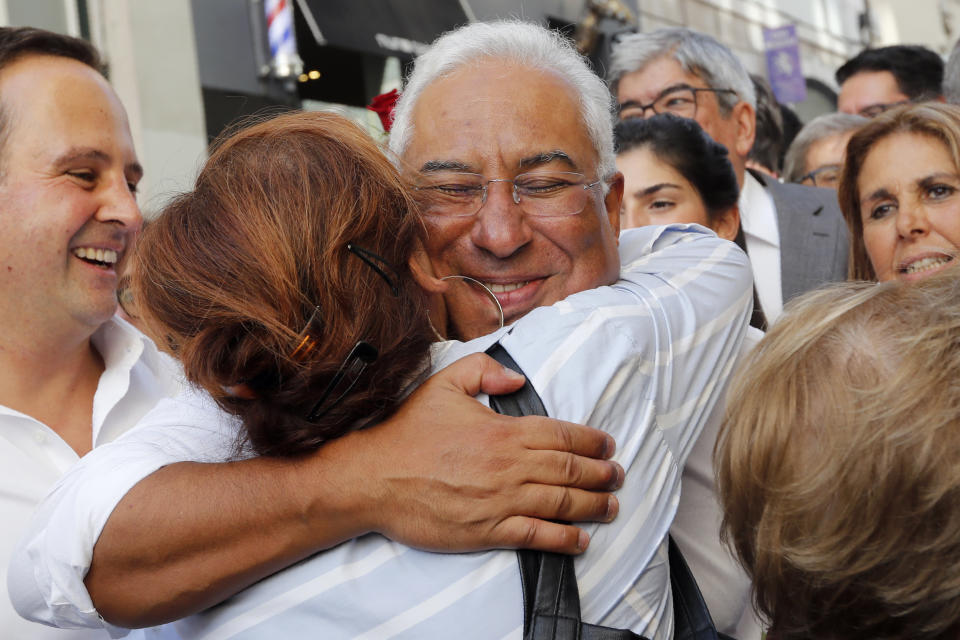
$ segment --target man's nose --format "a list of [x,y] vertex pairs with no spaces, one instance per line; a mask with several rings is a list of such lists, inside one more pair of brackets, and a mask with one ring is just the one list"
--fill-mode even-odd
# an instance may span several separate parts
[[508,181],[491,181],[488,188],[486,201],[478,212],[471,233],[473,244],[501,259],[510,257],[528,243],[532,237],[532,231],[519,204],[514,201],[513,183]]
[[143,220],[142,215],[134,194],[125,178],[122,177],[111,182],[103,191],[101,205],[98,211],[97,219],[103,222],[113,222],[118,223],[132,231],[137,231],[142,226]]

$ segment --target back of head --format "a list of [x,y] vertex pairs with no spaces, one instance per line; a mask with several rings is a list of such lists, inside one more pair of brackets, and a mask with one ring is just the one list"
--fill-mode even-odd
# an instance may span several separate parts
[[874,280],[876,276],[863,243],[863,226],[860,209],[859,178],[868,154],[877,142],[896,133],[912,133],[931,137],[942,142],[951,154],[956,169],[960,172],[960,106],[934,102],[915,105],[909,105],[886,112],[871,120],[853,135],[849,141],[838,188],[839,204],[850,231],[850,266],[848,274],[851,279]]
[[[178,197],[143,231],[132,268],[133,288],[148,331],[183,362],[188,380],[205,388],[224,408],[243,419],[251,446],[262,455],[291,455],[312,449],[362,422],[371,422],[388,415],[423,362],[430,340],[424,295],[412,278],[407,262],[422,240],[421,224],[395,169],[363,131],[338,115],[314,112],[287,114],[244,129],[217,144],[197,179],[194,190]],[[365,341],[379,350],[379,358],[365,369],[352,392],[317,421],[306,417],[357,342]],[[356,248],[378,255],[374,268],[354,252]]]
[[844,283],[810,293],[795,301],[740,368],[731,386],[726,416],[715,454],[725,534],[753,581],[757,606],[772,622],[771,634],[785,640],[805,638],[954,639],[960,631],[960,466],[960,290],[960,281],[945,273],[917,283]]
[[817,117],[802,128],[787,150],[784,163],[783,178],[788,182],[800,182],[806,172],[806,159],[811,147],[819,141],[830,137],[856,131],[871,121],[861,115],[842,113],[828,113]]
[[756,94],[756,133],[754,143],[748,155],[748,159],[763,167],[774,175],[779,175],[782,169],[780,160],[784,137],[784,126],[779,104],[768,82],[759,76],[751,75],[752,80]]
[[864,50],[841,66],[835,74],[837,83],[841,85],[849,78],[858,73],[884,71],[890,72],[894,76],[901,92],[913,101],[931,100],[941,95],[944,70],[943,60],[938,54],[924,47],[915,45],[895,45],[884,47]]
[[696,121],[671,114],[659,114],[649,118],[630,118],[618,122],[615,128],[616,151],[619,155],[636,149],[649,148],[659,162],[666,163],[683,176],[698,192],[711,219],[737,204],[739,197],[739,186],[726,148],[708,136]]
[[598,155],[600,176],[611,176],[615,171],[612,136],[613,114],[613,101],[604,83],[591,69],[586,60],[564,36],[535,24],[512,20],[473,23],[447,33],[436,40],[426,52],[417,58],[395,110],[389,143],[390,148],[398,157],[402,154],[414,133],[412,125],[412,113],[423,90],[430,84],[474,63],[493,58],[531,69],[531,73],[548,73],[564,80],[574,89],[579,98],[582,121]]
[[615,43],[611,52],[611,65],[607,76],[613,93],[617,94],[617,85],[624,75],[640,70],[650,63],[662,57],[672,57],[680,64],[684,71],[700,78],[711,88],[733,89],[737,95],[717,94],[722,114],[726,117],[739,100],[756,107],[756,97],[753,84],[745,67],[730,49],[709,35],[684,28],[666,28],[650,32],[624,35]]

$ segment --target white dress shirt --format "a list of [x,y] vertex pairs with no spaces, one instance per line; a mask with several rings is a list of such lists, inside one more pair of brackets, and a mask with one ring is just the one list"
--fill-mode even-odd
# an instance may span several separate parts
[[[26,621],[14,611],[7,593],[7,563],[36,506],[61,476],[79,460],[78,454],[53,430],[36,419],[0,404],[0,518],[4,524],[0,528],[3,579],[0,585],[0,638],[14,640],[76,640],[103,639],[109,637],[102,629],[61,630]],[[96,447],[112,440],[130,428],[163,398],[174,395],[180,388],[179,368],[173,360],[158,351],[152,342],[124,320],[115,317],[98,329],[92,337],[92,343],[103,359],[105,367],[94,396],[92,423],[92,446]]]
[[[584,524],[592,539],[589,549],[575,560],[584,621],[633,630],[655,640],[673,637],[673,621],[665,538],[679,499],[681,467],[719,395],[745,334],[752,298],[748,260],[736,246],[697,226],[636,228],[621,234],[621,278],[615,284],[575,294],[552,306],[535,309],[512,325],[469,343],[441,343],[432,351],[434,371],[499,341],[523,369],[551,416],[595,426],[612,433],[617,443],[616,459],[626,470],[626,484],[618,493],[620,516],[610,525]],[[372,534],[340,544],[261,581],[211,609],[175,623],[182,637],[263,639],[308,637],[339,638],[457,638],[467,640],[521,637],[522,597],[516,554],[507,550],[446,555],[419,551]],[[182,460],[207,461],[230,459],[239,426],[204,394],[195,392],[161,403],[139,427],[111,445],[95,450],[67,475],[40,509],[12,567],[18,610],[32,617],[60,623],[101,625],[82,583],[96,538],[115,505],[136,482],[163,465]]]
[[780,238],[776,211],[773,198],[749,172],[745,172],[743,187],[738,201],[742,228],[744,232],[747,251],[751,262],[758,299],[769,325],[773,324],[782,312],[783,306],[780,253]]

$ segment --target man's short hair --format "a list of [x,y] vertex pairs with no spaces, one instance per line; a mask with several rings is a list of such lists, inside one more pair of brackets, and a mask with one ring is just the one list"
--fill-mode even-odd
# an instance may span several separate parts
[[891,73],[896,80],[899,90],[911,100],[918,101],[933,99],[941,95],[944,70],[943,60],[938,54],[924,47],[916,45],[895,45],[884,47],[864,50],[842,65],[836,72],[835,77],[838,85],[842,85],[846,80],[857,73],[886,71]]
[[0,27],[0,70],[20,57],[31,54],[58,56],[78,60],[103,74],[104,70],[101,57],[93,45],[82,39],[31,27]]
[[785,157],[783,177],[786,182],[799,182],[806,173],[806,159],[811,147],[820,140],[837,135],[855,131],[867,124],[870,120],[863,116],[844,113],[829,113],[817,117],[802,128],[788,149]]
[[[76,60],[94,69],[99,73],[104,74],[105,70],[102,59],[95,47],[85,40],[32,27],[0,27],[0,70],[27,55],[47,55],[67,58]],[[5,144],[9,134],[9,120],[0,95],[0,161],[2,161]]]
[[728,394],[730,400],[715,454],[719,493],[724,512],[724,534],[752,579],[758,610],[772,622],[770,636],[785,640],[814,638],[849,639],[956,639],[960,630],[960,455],[960,280],[950,270],[916,283],[843,283],[799,297],[741,365]]
[[711,36],[685,28],[666,28],[651,32],[624,35],[614,44],[611,54],[611,65],[608,78],[612,91],[616,95],[618,83],[624,75],[638,71],[657,59],[668,56],[674,58],[686,72],[697,76],[712,89],[732,89],[737,95],[718,93],[717,97],[722,115],[726,117],[737,103],[743,101],[756,108],[756,98],[753,84],[745,67],[733,52]]
[[436,40],[426,52],[417,58],[396,107],[389,143],[390,149],[399,157],[408,145],[413,134],[412,113],[420,96],[427,86],[465,67],[491,58],[529,68],[533,72],[549,73],[567,82],[578,95],[582,121],[598,156],[598,172],[601,177],[610,177],[616,170],[613,149],[613,100],[603,81],[596,75],[568,39],[557,33],[531,23],[510,20],[473,23],[447,33]]

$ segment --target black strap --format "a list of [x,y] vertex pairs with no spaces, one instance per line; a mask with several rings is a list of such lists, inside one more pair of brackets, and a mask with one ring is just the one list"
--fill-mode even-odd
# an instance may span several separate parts
[[[568,555],[519,549],[518,555],[524,603],[524,640],[646,640],[631,631],[597,626],[583,623],[581,619],[580,600],[572,557]],[[513,393],[489,398],[491,407],[499,413],[512,416],[535,415],[547,415],[543,402],[527,380],[521,389]],[[488,354],[506,367],[523,374],[522,370],[502,346],[498,342],[487,350]]]
[[[524,603],[524,640],[647,640],[629,630],[616,629],[583,623],[581,617],[580,600],[572,556],[555,553],[519,550],[518,555]],[[670,576],[674,610],[674,640],[732,640],[717,633],[697,583],[679,549],[670,537],[669,542]],[[526,381],[521,389],[511,394],[490,397],[490,406],[499,413],[512,416],[535,415],[548,415],[541,399],[530,383]],[[485,352],[506,367],[523,374],[520,367],[498,342]]]
[[[749,325],[762,331],[766,331],[768,326],[766,317],[760,304],[755,283],[753,289],[753,310]],[[735,244],[742,250],[747,253],[744,231],[741,224],[734,240]]]

